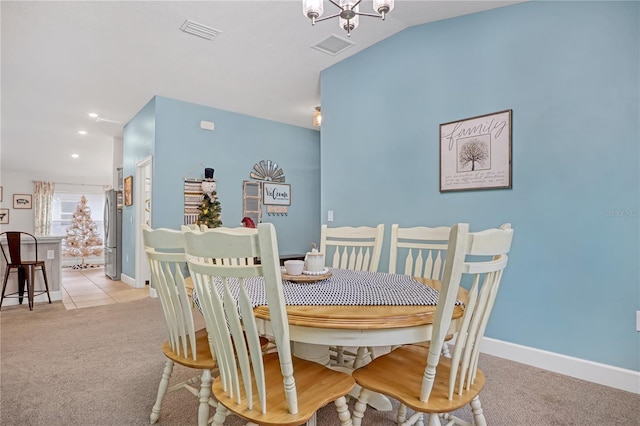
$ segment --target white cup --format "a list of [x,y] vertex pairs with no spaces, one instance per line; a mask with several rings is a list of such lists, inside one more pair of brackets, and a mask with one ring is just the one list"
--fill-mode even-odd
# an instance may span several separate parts
[[303,271],[304,267],[304,261],[300,260],[288,260],[284,262],[285,269],[287,274],[290,275],[301,275]]

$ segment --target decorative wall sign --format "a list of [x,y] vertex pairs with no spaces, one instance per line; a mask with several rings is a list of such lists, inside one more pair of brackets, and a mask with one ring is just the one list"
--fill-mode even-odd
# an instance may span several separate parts
[[124,179],[124,205],[127,206],[131,206],[133,203],[133,176],[129,176],[125,178]]
[[266,205],[267,214],[270,216],[287,216],[288,214],[288,206],[272,205],[268,205],[267,207]]
[[261,182],[245,180],[243,183],[243,217],[249,217],[256,225],[262,222],[262,191]]
[[512,188],[511,139],[511,123],[512,109],[470,118],[440,125],[440,192],[486,189],[497,189]]
[[16,209],[32,209],[32,195],[30,194],[14,194],[13,197],[13,208]]
[[9,224],[9,209],[0,209],[0,224]]
[[199,212],[198,208],[201,204],[203,191],[201,184],[203,179],[191,178],[184,178],[184,225],[196,224],[198,218]]
[[263,204],[268,205],[278,205],[289,206],[291,203],[290,185],[286,184],[275,184],[264,182],[263,185]]
[[256,180],[280,183],[284,183],[285,181],[284,171],[282,170],[276,162],[269,160],[262,160],[255,164],[254,165],[252,170],[250,173],[250,177]]

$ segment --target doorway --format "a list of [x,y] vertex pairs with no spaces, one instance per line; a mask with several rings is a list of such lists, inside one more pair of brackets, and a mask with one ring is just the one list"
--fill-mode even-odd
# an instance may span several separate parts
[[149,284],[150,297],[157,297],[155,290],[150,286],[151,279],[151,275],[144,248],[141,229],[144,224],[151,226],[151,222],[152,166],[152,159],[150,156],[136,165],[136,187],[134,191],[134,195],[136,210],[136,240],[135,263],[136,288],[144,288]]

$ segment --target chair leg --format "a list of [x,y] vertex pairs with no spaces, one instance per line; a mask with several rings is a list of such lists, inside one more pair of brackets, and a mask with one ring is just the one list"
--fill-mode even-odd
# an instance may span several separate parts
[[164,367],[162,377],[160,382],[158,391],[156,401],[152,409],[152,412],[150,416],[150,424],[155,424],[159,417],[160,412],[163,399],[166,395],[169,383],[169,380],[173,371],[174,363],[172,360],[167,360]]
[[23,267],[18,267],[18,291],[19,299],[18,297],[19,305],[23,303],[24,290],[26,279],[26,269]]
[[428,426],[442,426],[439,415],[437,414],[429,414],[428,417]]
[[223,426],[226,418],[229,412],[227,408],[222,404],[218,402],[216,409],[216,411],[212,425],[217,426]]
[[401,403],[400,404],[398,408],[396,420],[397,424],[401,424],[405,422],[407,418],[407,408],[405,404]]
[[470,403],[471,409],[473,415],[474,421],[474,426],[487,426],[486,420],[484,416],[479,397],[477,394]]
[[53,303],[51,301],[49,290],[48,282],[45,265],[43,265],[42,264],[41,269],[43,276],[46,292],[48,297],[49,303],[49,304]]
[[10,269],[7,265],[3,282],[2,295],[0,299],[0,308],[1,306],[5,296],[6,288],[8,281],[9,274],[11,267]]
[[352,422],[353,426],[360,426],[366,409],[369,398],[371,396],[372,392],[367,389],[362,388],[359,396],[354,406],[352,416]]
[[335,400],[334,403],[336,407],[341,426],[352,426],[352,421],[350,413],[347,404],[346,397],[343,396]]
[[31,266],[26,269],[26,281],[28,301],[29,308],[32,312],[34,304],[34,283],[35,267]]
[[198,426],[207,426],[209,419],[209,401],[211,393],[212,387],[212,377],[211,370],[207,369],[204,369],[201,376],[201,388],[199,394],[199,399],[198,422]]

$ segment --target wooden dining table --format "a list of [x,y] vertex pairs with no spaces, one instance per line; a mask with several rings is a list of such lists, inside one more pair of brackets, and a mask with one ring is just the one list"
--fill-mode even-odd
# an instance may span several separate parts
[[[376,304],[333,305],[329,304],[287,304],[287,310],[290,338],[293,343],[293,352],[295,356],[331,366],[329,346],[360,347],[386,347],[431,341],[436,304],[406,304],[402,305]],[[274,335],[271,326],[268,305],[258,305],[253,308],[260,334]],[[454,307],[450,329],[450,335],[457,329],[464,312],[464,305],[467,300],[467,291],[461,287],[457,298],[460,303]],[[368,402],[378,410],[391,410],[391,405],[387,398],[373,398]],[[439,291],[441,283],[437,280],[412,276],[413,280]],[[303,287],[303,291],[323,297],[323,285],[311,283],[308,287]],[[384,279],[391,274],[381,273],[367,275],[372,279],[379,278]],[[282,285],[305,285],[284,281]],[[341,270],[340,274],[351,274]]]
[[[353,306],[335,305],[287,305],[290,338],[293,342],[320,345],[343,346],[389,346],[422,342],[430,340],[436,305],[406,305],[402,306],[362,305]],[[454,307],[450,332],[457,328],[457,321],[462,317],[467,296],[467,291],[461,287],[458,294],[458,300],[462,303]],[[254,310],[255,317],[263,321],[264,330],[268,335],[269,306],[256,306]],[[417,277],[414,280],[438,290],[440,289],[440,281]]]
[[[329,346],[372,347],[387,347],[399,345],[426,342],[431,340],[432,329],[436,305],[404,305],[400,306],[386,305],[287,305],[290,340],[294,342],[293,351],[295,356],[327,365],[331,364]],[[468,295],[466,290],[461,287],[457,298],[461,303],[454,307],[449,334],[453,334],[458,327],[458,321],[462,318]],[[261,332],[267,335],[274,335],[270,327],[268,306],[256,306],[254,312]],[[373,394],[368,404],[380,411],[392,410],[391,402],[383,395]],[[414,280],[440,291],[440,281],[413,276]],[[351,394],[356,397],[359,392],[357,385]],[[348,371],[348,369],[333,366],[332,368]]]

